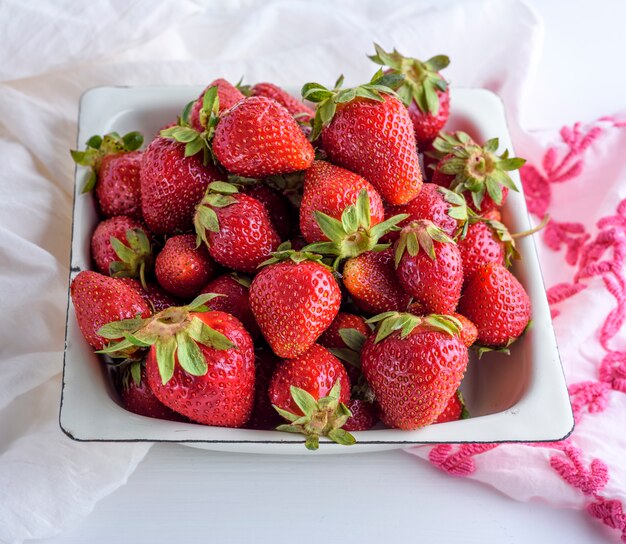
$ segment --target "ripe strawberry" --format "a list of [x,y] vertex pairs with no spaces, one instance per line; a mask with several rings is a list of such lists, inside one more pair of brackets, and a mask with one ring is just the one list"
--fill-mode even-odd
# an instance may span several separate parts
[[342,363],[323,347],[313,343],[308,350],[296,358],[284,360],[277,365],[271,380],[269,390],[270,400],[280,415],[291,424],[278,426],[277,430],[300,433],[306,436],[306,447],[313,450],[319,448],[319,436],[327,436],[338,444],[349,445],[355,442],[353,437],[341,428],[351,414],[345,404],[350,399],[350,382]]
[[474,323],[478,330],[477,342],[485,346],[505,349],[523,333],[529,322],[531,313],[531,306],[529,297],[521,284],[504,266],[494,263],[489,263],[482,266],[473,274],[469,278],[465,286],[459,306],[459,311]]
[[366,340],[361,356],[363,372],[381,407],[382,420],[389,426],[407,430],[417,429],[433,423],[445,407],[450,397],[458,388],[468,363],[468,350],[457,337],[458,329],[455,323],[446,316],[428,316],[420,318],[410,314],[386,313],[374,318],[379,323],[377,333]]
[[210,309],[222,311],[232,315],[241,321],[254,341],[260,336],[260,330],[250,307],[249,294],[250,280],[245,277],[232,273],[217,277],[206,285],[201,291],[201,294],[206,293],[211,293],[222,295],[211,300],[207,305]]
[[419,146],[427,144],[435,139],[446,123],[449,116],[449,92],[446,80],[438,73],[449,65],[449,58],[444,55],[438,55],[424,62],[414,58],[404,57],[394,49],[393,53],[387,53],[379,45],[374,44],[376,52],[370,59],[380,65],[389,67],[391,73],[403,74],[405,79],[397,91],[403,102],[407,106],[414,129],[416,140]]
[[105,274],[115,277],[123,277],[140,278],[144,285],[146,272],[152,265],[152,252],[149,234],[144,226],[138,221],[126,216],[116,216],[100,222],[93,233],[91,241],[91,253],[99,271]]
[[155,273],[158,283],[169,293],[183,299],[190,299],[197,295],[200,291],[215,274],[217,266],[204,246],[196,246],[196,238],[193,234],[179,235],[168,238],[163,248],[156,258],[155,265]]
[[189,120],[191,127],[201,132],[205,129],[200,117],[203,106],[203,102],[204,96],[207,90],[212,87],[217,87],[217,94],[219,98],[219,112],[220,114],[234,105],[246,96],[235,86],[226,80],[221,78],[215,80],[208,85],[194,102],[190,113]]
[[282,419],[272,405],[269,395],[269,390],[270,382],[276,367],[280,360],[268,347],[263,347],[255,350],[255,397],[253,410],[250,418],[245,427],[255,429],[273,429],[282,422]]
[[112,337],[124,332],[127,339],[108,347],[101,352],[115,356],[129,344],[138,343],[149,347],[146,365],[147,382],[157,398],[168,407],[196,422],[208,425],[231,427],[241,427],[247,420],[251,412],[254,398],[254,354],[252,340],[239,321],[231,315],[217,311],[208,311],[205,305],[213,296],[206,294],[199,296],[187,306],[169,308],[145,320],[136,319],[113,322],[101,328],[99,333],[107,337]]
[[421,189],[422,177],[411,120],[406,109],[400,100],[392,95],[393,91],[387,85],[397,86],[403,79],[391,73],[383,77],[379,72],[370,83],[351,89],[338,90],[341,79],[332,91],[316,83],[307,83],[303,88],[303,97],[318,103],[312,136],[314,141],[321,132],[322,145],[331,162],[362,176],[371,183],[388,203],[396,205],[406,203],[415,198]]
[[338,312],[341,301],[340,289],[330,269],[316,260],[314,256],[291,251],[283,251],[279,250],[254,279],[250,288],[250,304],[257,322],[265,338],[274,352],[280,357],[287,358],[298,357],[309,349],[332,322]]
[[133,318],[137,316],[148,317],[151,313],[149,306],[135,290],[127,285],[122,280],[108,277],[92,271],[81,271],[72,281],[70,290],[78,324],[81,331],[87,342],[97,350],[101,349],[108,343],[108,339],[98,333],[99,329],[108,322],[116,320]]
[[242,184],[239,191],[256,199],[264,205],[267,211],[272,224],[281,241],[288,240],[292,232],[295,221],[295,210],[289,201],[283,194],[263,183],[258,183],[254,184]]
[[185,156],[185,146],[175,141],[162,137],[156,137],[144,153],[141,171],[141,187],[142,207],[144,219],[151,231],[157,234],[175,234],[193,231],[193,218],[194,208],[202,198],[209,183],[222,177],[215,167],[203,164],[199,156]]
[[463,193],[470,206],[475,210],[483,214],[495,208],[503,205],[509,190],[519,191],[507,172],[519,169],[526,161],[520,158],[509,158],[507,151],[500,155],[495,155],[499,145],[498,137],[488,141],[482,147],[475,142],[466,134],[458,131],[454,137],[443,135],[435,140],[433,146],[442,153],[446,153],[437,165],[432,176],[432,182],[452,190],[458,193]]
[[273,99],[262,97],[250,97],[244,99],[222,114],[214,135],[212,151],[217,159],[229,172],[237,175],[255,178],[260,178],[307,169],[314,160],[314,149],[300,129],[297,123],[285,108]]
[[251,95],[265,97],[273,99],[283,106],[300,123],[306,123],[311,121],[315,117],[315,112],[303,103],[279,87],[271,83],[258,83],[251,88]]
[[459,330],[459,337],[465,346],[470,347],[475,343],[478,335],[478,331],[475,325],[466,317],[459,313],[453,312],[449,315],[456,318],[460,325]]
[[378,421],[377,406],[373,403],[358,399],[350,399],[346,404],[346,405],[352,414],[343,426],[343,429],[350,432],[368,430],[375,426]]
[[438,313],[449,313],[455,310],[460,298],[463,281],[462,261],[458,247],[443,231],[428,220],[417,220],[402,229],[400,237],[394,246],[396,274],[403,289],[422,304],[427,312]]
[[[416,198],[406,204],[397,206],[387,206],[386,211],[387,218],[400,214],[405,214],[409,216],[396,226],[403,227],[416,220],[429,220],[451,237],[455,237],[465,229],[468,217],[466,204],[463,197],[446,189],[430,183],[425,183]],[[385,240],[396,241],[399,235],[399,231],[392,231],[386,235]]]
[[405,310],[412,297],[402,289],[398,282],[394,267],[394,260],[392,248],[378,252],[367,252],[346,261],[343,271],[343,284],[350,294],[357,307],[363,311],[371,314],[394,310],[399,311]]
[[310,243],[328,241],[329,237],[325,235],[316,219],[316,212],[321,212],[332,218],[340,220],[343,212],[349,205],[355,205],[361,191],[365,190],[369,199],[369,215],[372,226],[382,222],[385,216],[382,201],[378,193],[371,184],[361,177],[349,171],[324,161],[314,161],[311,167],[306,172],[304,180],[304,192],[300,209],[300,229],[305,239]]
[[331,324],[318,340],[319,344],[327,348],[345,348],[349,347],[341,336],[340,331],[346,329],[351,329],[355,330],[366,338],[371,334],[371,330],[366,323],[364,318],[354,314],[343,312],[339,312]]
[[148,417],[176,421],[187,421],[187,419],[169,408],[160,402],[148,385],[145,367],[145,361],[136,360],[126,365],[120,370],[118,377],[118,384],[123,406],[130,412]]
[[458,247],[462,257],[464,275],[467,280],[479,267],[490,262],[505,265],[505,251],[504,242],[498,239],[494,231],[487,222],[479,221],[470,225],[464,239],[458,241]]
[[120,278],[124,282],[138,293],[148,304],[154,313],[159,312],[173,306],[177,306],[181,305],[181,301],[165,291],[157,282],[147,282],[144,288],[139,281],[129,278]]
[[211,256],[222,265],[241,272],[253,273],[257,271],[257,267],[275,251],[280,244],[280,240],[271,222],[266,208],[256,199],[244,194],[239,193],[236,186],[223,182],[213,182],[209,186],[204,197],[196,209],[194,220],[198,243],[204,241]]
[[95,188],[97,201],[101,212],[106,218],[118,215],[125,215],[138,219],[142,217],[141,205],[140,182],[139,176],[142,157],[141,152],[135,151],[143,144],[143,136],[137,132],[131,132],[122,137],[115,133],[108,134],[103,137],[94,136],[89,139],[85,151],[70,150],[72,157],[77,164],[90,167],[91,171],[83,192],[89,192]]
[[468,419],[469,414],[465,406],[464,400],[461,393],[458,389],[450,398],[442,413],[437,418],[433,423],[441,423],[463,419]]

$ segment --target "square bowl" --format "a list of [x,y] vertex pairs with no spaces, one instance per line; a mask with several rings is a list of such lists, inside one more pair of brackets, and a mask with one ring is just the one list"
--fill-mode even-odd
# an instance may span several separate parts
[[[562,439],[572,431],[574,422],[558,351],[534,241],[531,236],[518,241],[523,259],[515,264],[513,271],[529,293],[532,305],[532,326],[512,347],[510,356],[499,353],[488,353],[479,360],[472,356],[461,387],[471,415],[470,419],[431,425],[415,432],[383,428],[353,433],[358,443],[350,447],[341,447],[322,438],[319,453],[351,453],[403,448],[413,444],[434,443],[548,441]],[[299,435],[279,432],[215,427],[153,419],[130,413],[123,408],[103,366],[81,335],[68,292],[68,305],[60,418],[60,427],[72,439],[83,441],[150,442],[177,442],[204,449],[256,453],[291,454],[308,454]],[[80,148],[91,135],[116,131],[122,134],[137,129],[149,139],[163,126],[175,119],[185,104],[199,95],[201,87],[157,87],[98,87],[85,92],[80,101],[77,144]],[[498,96],[487,90],[457,88],[451,90],[451,113],[446,130],[464,130],[480,141],[495,137],[499,138],[501,153],[505,148],[513,152],[503,105]],[[98,219],[93,199],[80,193],[87,173],[82,168],[76,170],[73,215],[70,282],[80,271],[91,268],[90,237]],[[518,172],[511,172],[520,193],[510,192],[503,211],[504,220],[513,232],[531,228]]]

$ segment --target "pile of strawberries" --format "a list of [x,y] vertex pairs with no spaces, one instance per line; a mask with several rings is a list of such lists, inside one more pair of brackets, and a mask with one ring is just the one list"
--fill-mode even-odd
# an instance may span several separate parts
[[314,82],[303,85],[302,96],[315,110],[269,82],[236,87],[223,79],[213,80],[199,98],[186,106],[177,122],[163,128],[142,152],[141,134],[93,136],[83,151],[71,151],[75,162],[91,169],[86,191],[93,190],[101,219],[90,240],[95,271],[81,271],[70,284],[77,321],[86,340],[112,369],[126,409],[147,416],[219,426],[279,430],[304,434],[307,448],[317,449],[320,435],[347,446],[356,440],[349,432],[369,429],[378,424],[401,429],[413,429],[466,416],[458,389],[468,364],[468,348],[505,351],[528,327],[531,310],[527,292],[507,268],[516,255],[515,238],[502,222],[499,209],[515,186],[507,172],[520,168],[524,160],[497,153],[498,139],[478,143],[467,134],[442,132],[449,113],[449,85],[440,73],[450,62],[443,54],[424,62],[376,47],[372,60],[382,66],[368,84],[342,89],[342,77],[332,90]]

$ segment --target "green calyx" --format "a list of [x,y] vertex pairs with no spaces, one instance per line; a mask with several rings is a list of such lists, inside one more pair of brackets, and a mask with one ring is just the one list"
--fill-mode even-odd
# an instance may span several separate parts
[[467,230],[469,226],[469,216],[472,210],[468,210],[465,198],[461,195],[443,187],[439,187],[437,190],[443,195],[445,201],[450,204],[447,214],[454,219],[456,219],[458,227],[454,237],[455,239],[464,238],[467,233]]
[[300,209],[300,207],[303,194],[304,178],[304,171],[267,177],[264,181],[271,187],[282,193],[286,197],[287,197],[293,206]]
[[450,61],[446,55],[437,55],[424,62],[417,59],[403,56],[395,49],[390,53],[383,50],[378,44],[374,44],[376,54],[368,57],[377,64],[391,68],[391,73],[404,75],[405,79],[397,90],[397,94],[407,107],[414,100],[422,113],[430,113],[434,115],[438,113],[440,105],[437,91],[445,92],[447,88],[447,81],[438,73],[449,65]]
[[415,220],[402,229],[394,252],[394,257],[395,267],[398,267],[403,256],[407,252],[412,257],[417,256],[421,248],[434,261],[436,257],[434,242],[455,244],[454,240],[447,235],[442,229],[429,220]]
[[525,159],[517,158],[509,158],[507,149],[500,155],[496,154],[499,144],[498,138],[489,139],[482,147],[470,139],[460,145],[452,146],[451,142],[440,136],[435,141],[433,145],[437,150],[447,150],[446,155],[437,166],[443,174],[455,176],[449,188],[457,193],[470,192],[474,204],[479,211],[486,192],[499,207],[503,201],[502,187],[506,187],[514,191],[519,191],[507,172],[519,169],[526,163]]
[[123,339],[111,344],[98,352],[113,357],[128,357],[128,352],[155,347],[158,367],[164,386],[173,376],[176,359],[184,371],[193,376],[204,376],[208,369],[205,358],[199,346],[203,345],[218,350],[236,349],[235,345],[223,334],[211,328],[195,314],[208,311],[205,303],[220,295],[212,294],[204,294],[195,298],[189,305],[168,308],[146,319],[139,318],[127,319],[106,324],[98,330],[98,335],[111,340]]
[[292,250],[290,241],[287,241],[282,243],[278,246],[277,251],[273,252],[271,257],[258,265],[259,268],[285,261],[291,261],[297,264],[306,261],[313,261],[330,270],[332,269],[327,264],[323,262],[323,256],[306,250],[306,248],[300,251]]
[[404,79],[404,75],[396,73],[383,74],[381,68],[372,78],[370,82],[353,88],[341,89],[343,82],[343,75],[339,77],[333,89],[331,90],[318,83],[310,82],[304,85],[301,92],[303,100],[308,100],[317,104],[315,117],[312,126],[311,141],[315,141],[319,136],[323,128],[331,122],[335,114],[338,105],[345,104],[357,98],[362,98],[380,102],[384,102],[384,94],[396,96],[395,89],[399,87]]
[[366,336],[354,328],[345,328],[339,330],[339,334],[346,347],[342,348],[327,348],[331,353],[341,360],[346,362],[352,366],[359,369],[361,368],[360,355],[363,346],[366,340]]
[[385,312],[369,319],[367,323],[377,323],[376,336],[374,342],[378,343],[388,337],[394,332],[399,331],[401,340],[405,338],[417,327],[443,332],[452,336],[459,336],[462,326],[458,319],[452,316],[439,314],[432,314],[424,316],[417,316],[408,313],[394,312]]
[[195,101],[189,102],[184,108],[176,126],[165,129],[160,132],[160,136],[176,141],[185,145],[185,157],[193,156],[202,151],[204,164],[216,163],[211,144],[219,119],[219,107],[218,86],[212,86],[203,94],[202,105],[199,114],[199,119],[204,131],[198,131],[190,125],[190,117]]
[[351,445],[356,442],[355,438],[348,432],[341,428],[352,414],[345,404],[340,401],[341,385],[338,379],[327,396],[317,400],[309,393],[303,389],[293,386],[289,389],[293,400],[304,415],[295,414],[274,405],[278,413],[290,423],[278,426],[275,430],[294,433],[304,434],[306,438],[305,443],[306,448],[310,450],[317,450],[319,446],[319,437],[324,436],[341,445]]
[[355,204],[347,206],[343,212],[340,220],[335,219],[319,211],[314,212],[317,223],[324,234],[331,241],[310,244],[303,249],[307,251],[336,256],[335,264],[346,258],[355,257],[367,251],[382,251],[390,245],[377,243],[381,237],[392,230],[399,230],[396,225],[407,218],[409,214],[399,214],[373,226],[371,225],[370,206],[370,201],[367,189],[362,189],[359,194]]
[[76,164],[90,168],[90,173],[87,181],[82,190],[82,194],[93,190],[96,184],[98,172],[103,158],[108,155],[129,153],[140,148],[144,139],[141,133],[134,131],[121,136],[116,132],[112,132],[103,136],[95,135],[90,138],[86,143],[86,147],[84,151],[70,150],[71,155]]
[[146,234],[143,229],[130,229],[126,231],[126,244],[114,237],[110,237],[110,242],[113,249],[119,260],[111,262],[109,266],[109,274],[113,277],[139,278],[144,289],[147,287],[146,282],[146,270],[153,264],[153,258],[151,244]]
[[237,199],[233,195],[238,193],[239,191],[236,185],[221,181],[216,181],[209,184],[206,190],[204,197],[196,207],[194,218],[194,226],[196,234],[196,242],[198,247],[203,241],[209,248],[210,244],[208,238],[207,232],[212,232],[217,233],[220,229],[218,216],[215,210],[229,206],[236,203]]

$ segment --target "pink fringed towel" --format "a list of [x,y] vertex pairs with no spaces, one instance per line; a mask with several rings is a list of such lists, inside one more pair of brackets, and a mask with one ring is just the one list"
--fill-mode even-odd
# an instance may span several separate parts
[[536,239],[562,360],[577,426],[571,436],[561,442],[517,444],[475,444],[423,446],[407,450],[451,474],[482,481],[518,500],[539,500],[559,506],[584,509],[612,529],[626,542],[626,187],[626,121],[607,116],[588,126],[563,127],[558,135],[538,135],[541,141],[553,141],[542,156],[530,156],[518,147],[515,152],[530,159],[520,172],[529,210],[536,220],[549,213],[551,221]]

